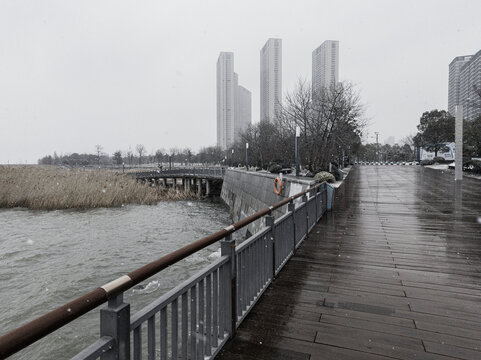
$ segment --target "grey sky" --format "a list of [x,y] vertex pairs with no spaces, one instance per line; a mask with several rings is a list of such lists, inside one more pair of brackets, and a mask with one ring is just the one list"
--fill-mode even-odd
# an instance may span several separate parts
[[36,162],[38,158],[51,153],[94,152],[94,144],[101,144],[109,154],[143,143],[150,152],[160,148],[189,147],[196,151],[203,146],[216,145],[216,61],[220,51],[233,51],[235,55],[235,70],[239,75],[239,83],[252,92],[253,122],[259,121],[259,51],[269,36],[283,39],[283,92],[291,90],[300,76],[310,80],[312,50],[328,39],[340,41],[340,79],[352,81],[360,91],[370,122],[369,133],[380,132],[380,140],[394,135],[397,140],[415,131],[422,111],[447,107],[448,64],[455,56],[472,54],[481,49],[481,1],[241,1],[38,1],[18,1],[0,0],[0,163]]

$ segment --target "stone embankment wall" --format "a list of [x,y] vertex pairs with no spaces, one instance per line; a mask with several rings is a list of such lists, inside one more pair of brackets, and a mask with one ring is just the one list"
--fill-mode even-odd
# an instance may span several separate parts
[[[222,188],[221,195],[222,200],[229,206],[234,222],[238,221],[276,203],[307,189],[317,183],[317,180],[309,180],[296,178],[288,175],[283,177],[284,188],[281,194],[277,195],[274,191],[274,181],[277,175],[263,172],[258,172],[233,169],[228,169],[225,175]],[[264,227],[263,218],[252,223],[241,231],[243,235],[248,235],[253,234]],[[275,211],[273,215],[277,218],[285,214],[287,210],[287,205]],[[300,198],[295,202],[302,202]]]

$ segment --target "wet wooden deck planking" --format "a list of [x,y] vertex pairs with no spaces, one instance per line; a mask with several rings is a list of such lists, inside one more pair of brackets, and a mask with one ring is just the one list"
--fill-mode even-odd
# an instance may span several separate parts
[[352,170],[332,213],[324,216],[239,328],[236,337],[223,348],[217,359],[481,359],[481,223],[481,180],[465,178],[461,189],[455,186],[452,175],[436,170],[410,166],[361,166]]

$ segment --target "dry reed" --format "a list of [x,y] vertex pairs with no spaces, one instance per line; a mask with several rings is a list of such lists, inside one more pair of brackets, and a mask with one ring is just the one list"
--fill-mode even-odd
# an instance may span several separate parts
[[154,204],[162,200],[185,200],[197,197],[194,193],[171,189],[166,189],[159,187],[154,187],[136,182],[132,177],[108,170],[64,169],[52,167],[36,166],[0,166],[0,208],[24,207],[29,209],[42,210],[68,209],[77,208],[83,209],[105,207],[119,207],[126,204]]

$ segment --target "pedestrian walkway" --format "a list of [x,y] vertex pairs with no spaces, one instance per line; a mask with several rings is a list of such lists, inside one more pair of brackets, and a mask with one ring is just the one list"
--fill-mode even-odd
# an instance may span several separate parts
[[333,212],[322,219],[314,228],[309,236],[239,328],[234,340],[228,343],[216,359],[481,359],[481,180],[464,178],[462,189],[455,186],[452,174],[419,167],[398,166],[394,167],[362,166],[353,169],[335,204]]

